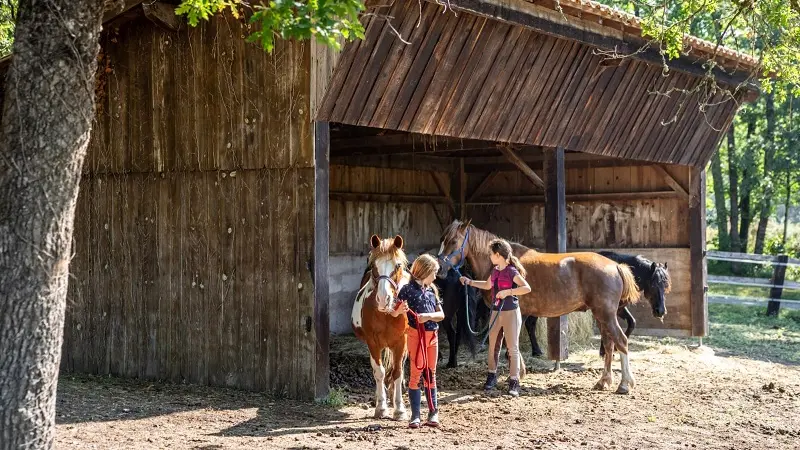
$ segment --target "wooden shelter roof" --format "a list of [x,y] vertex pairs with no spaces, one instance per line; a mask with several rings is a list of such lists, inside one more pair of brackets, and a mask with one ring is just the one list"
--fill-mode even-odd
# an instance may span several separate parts
[[[701,83],[706,72],[689,57],[671,65],[673,69],[665,77],[660,58],[645,51],[625,59],[610,59],[597,51],[631,46],[637,41],[613,36],[583,22],[569,25],[542,12],[548,8],[522,0],[450,0],[458,14],[444,13],[443,6],[435,3],[398,0],[384,14],[391,22],[377,14],[368,19],[365,40],[346,44],[317,116],[319,120],[432,135],[546,147],[559,147],[593,154],[665,163],[702,166],[710,159],[723,133],[734,116],[744,91],[733,93]],[[749,79],[750,73],[718,70],[718,81],[734,86]],[[739,54],[735,62],[743,67],[748,61]],[[411,44],[406,44],[396,37],[393,27]]]

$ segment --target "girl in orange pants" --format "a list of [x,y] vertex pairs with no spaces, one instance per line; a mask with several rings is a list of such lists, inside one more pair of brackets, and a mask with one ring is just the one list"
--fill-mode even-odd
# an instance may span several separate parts
[[[437,291],[433,283],[439,268],[438,262],[431,256],[426,254],[418,257],[411,267],[412,280],[400,290],[397,298],[403,302],[400,310],[407,312],[409,326],[407,333],[407,342],[410,360],[409,397],[412,415],[409,427],[417,429],[420,425],[421,394],[419,383],[421,377],[425,380],[426,386],[430,393],[428,418],[426,425],[435,427],[439,425],[435,375],[438,356],[438,323],[444,319],[444,315]],[[426,380],[421,368],[426,366],[425,361],[421,359],[427,356],[427,365],[429,372]],[[418,324],[423,325],[424,331],[421,339]]]

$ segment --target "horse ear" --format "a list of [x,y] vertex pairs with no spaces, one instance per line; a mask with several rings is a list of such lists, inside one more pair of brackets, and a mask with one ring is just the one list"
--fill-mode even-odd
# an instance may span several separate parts
[[380,237],[376,234],[374,234],[371,236],[370,243],[372,248],[376,248],[380,246],[381,241]]
[[466,222],[462,223],[462,227],[460,228],[464,229],[468,228],[471,224],[472,219],[468,219]]
[[655,272],[657,267],[657,263],[656,262],[652,262],[651,265],[651,272]]
[[669,263],[665,262],[664,264],[664,268],[666,271],[667,268],[667,264]]
[[396,235],[394,239],[394,246],[398,249],[402,249],[404,242],[403,238],[399,235]]

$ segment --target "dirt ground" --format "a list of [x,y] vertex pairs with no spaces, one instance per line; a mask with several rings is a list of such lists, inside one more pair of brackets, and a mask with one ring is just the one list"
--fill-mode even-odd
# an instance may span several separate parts
[[[349,339],[337,339],[332,356],[332,383],[340,388],[346,403],[343,407],[272,399],[265,395],[223,389],[100,378],[63,377],[59,386],[57,448],[135,448],[139,449],[162,448],[230,449],[247,448],[395,449],[433,447],[455,448],[616,449],[779,449],[800,448],[800,371],[797,365],[728,356],[709,347],[693,348],[682,341],[635,338],[632,345],[632,368],[638,384],[630,396],[591,390],[603,366],[595,348],[574,352],[558,373],[551,372],[552,362],[525,357],[530,372],[523,382],[523,395],[515,399],[505,395],[484,395],[479,388],[485,377],[485,352],[474,362],[463,356],[461,368],[439,370],[441,429],[408,430],[405,422],[372,419],[370,369],[362,345]],[[619,362],[615,360],[615,383],[619,382]],[[501,387],[505,386],[505,375],[501,375]]]

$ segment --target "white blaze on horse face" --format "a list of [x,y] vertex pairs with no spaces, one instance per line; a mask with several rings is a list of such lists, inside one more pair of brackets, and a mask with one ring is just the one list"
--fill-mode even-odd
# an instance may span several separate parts
[[443,256],[445,247],[445,245],[444,241],[442,241],[440,247],[438,254],[438,256]]
[[[393,287],[389,281],[385,279],[382,279],[377,282],[377,297],[378,309],[385,312],[392,302],[394,294]],[[387,258],[381,258],[375,261],[375,266],[378,270],[379,276],[387,276],[391,277],[394,273],[397,264],[391,258],[385,257]]]

